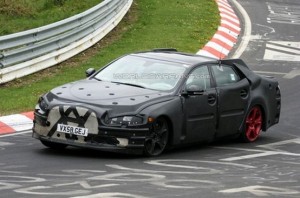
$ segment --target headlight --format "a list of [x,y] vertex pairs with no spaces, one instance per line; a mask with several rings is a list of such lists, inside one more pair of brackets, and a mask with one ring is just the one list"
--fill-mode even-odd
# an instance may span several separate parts
[[123,116],[121,117],[117,117],[106,119],[106,124],[110,125],[114,125],[118,126],[122,125],[126,125],[130,126],[139,125],[143,123],[143,119],[142,117],[132,116]]
[[44,114],[48,109],[48,105],[44,98],[42,97],[40,97],[38,101],[38,105],[36,106],[36,110],[40,113]]

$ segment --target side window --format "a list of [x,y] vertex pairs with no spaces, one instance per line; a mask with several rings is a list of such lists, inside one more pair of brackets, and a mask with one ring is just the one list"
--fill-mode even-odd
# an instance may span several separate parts
[[228,66],[222,66],[214,65],[216,66],[212,66],[212,69],[215,77],[216,83],[218,87],[227,85],[233,83],[237,82],[241,79],[240,78],[237,74],[232,67]]
[[210,75],[207,66],[202,66],[195,69],[190,73],[186,82],[186,86],[196,86],[200,88],[201,89],[205,90],[211,87],[210,79]]

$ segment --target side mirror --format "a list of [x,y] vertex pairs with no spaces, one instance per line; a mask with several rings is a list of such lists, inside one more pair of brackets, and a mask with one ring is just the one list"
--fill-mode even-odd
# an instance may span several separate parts
[[185,89],[182,93],[182,95],[202,95],[204,93],[204,89],[201,87],[197,85],[193,85],[195,84],[191,85],[187,85]]
[[90,69],[87,69],[85,73],[86,73],[86,77],[89,77],[95,73],[97,71],[93,68],[88,68]]

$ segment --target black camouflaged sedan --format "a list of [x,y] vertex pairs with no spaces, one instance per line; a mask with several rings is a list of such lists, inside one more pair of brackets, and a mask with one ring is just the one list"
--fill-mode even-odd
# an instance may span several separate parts
[[155,156],[160,154],[167,148],[185,144],[210,141],[227,136],[237,137],[246,142],[252,142],[257,139],[261,131],[265,131],[273,125],[279,122],[281,102],[280,89],[276,80],[272,77],[260,76],[252,72],[241,59],[223,60],[217,60],[212,58],[191,54],[181,53],[171,49],[161,49],[147,52],[142,52],[130,54],[117,59],[98,71],[92,69],[86,70],[87,78],[79,81],[69,83],[55,88],[40,98],[35,110],[33,137],[39,139],[45,146],[56,149],[62,149],[68,146],[74,146],[113,151],[125,151],[137,153],[143,153],[149,156]]

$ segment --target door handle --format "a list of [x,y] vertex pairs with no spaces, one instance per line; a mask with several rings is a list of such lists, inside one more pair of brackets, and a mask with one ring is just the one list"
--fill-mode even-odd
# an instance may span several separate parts
[[216,96],[214,95],[208,95],[208,103],[210,104],[214,104],[216,101]]
[[246,98],[248,95],[248,91],[244,89],[242,91],[241,89],[240,95],[242,98]]

